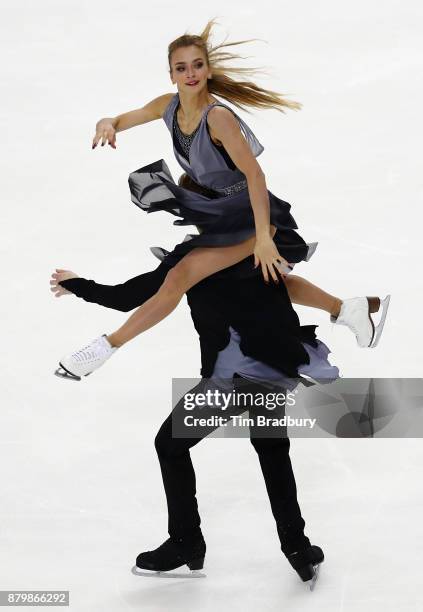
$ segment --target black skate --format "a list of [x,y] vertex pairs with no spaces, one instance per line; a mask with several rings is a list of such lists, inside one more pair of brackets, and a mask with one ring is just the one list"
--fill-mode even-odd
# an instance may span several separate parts
[[[206,545],[201,534],[194,539],[189,540],[180,538],[178,539],[170,538],[161,545],[157,549],[139,554],[136,560],[136,564],[131,570],[133,574],[138,576],[182,578],[194,578],[205,577],[206,575],[198,570],[203,570],[204,559],[206,550]],[[190,573],[185,572],[171,573],[171,571],[181,567],[186,564],[190,570]]]
[[301,551],[292,553],[287,556],[287,558],[292,567],[296,570],[302,581],[308,583],[311,591],[313,590],[318,577],[319,566],[324,560],[324,555],[322,549],[315,545],[311,545],[311,546]]

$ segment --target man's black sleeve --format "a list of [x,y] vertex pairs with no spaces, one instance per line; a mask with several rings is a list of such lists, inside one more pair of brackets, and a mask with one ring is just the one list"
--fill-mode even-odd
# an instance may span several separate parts
[[162,263],[155,270],[139,275],[117,285],[106,285],[84,278],[78,278],[61,281],[59,284],[79,297],[83,298],[85,301],[95,303],[110,308],[122,311],[127,312],[141,305],[158,291],[164,280],[170,268]]

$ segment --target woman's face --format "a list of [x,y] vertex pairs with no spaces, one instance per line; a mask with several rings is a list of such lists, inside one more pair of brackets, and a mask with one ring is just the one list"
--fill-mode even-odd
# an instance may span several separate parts
[[[177,84],[178,91],[182,91],[187,92],[191,90],[196,93],[200,92],[205,87],[207,87],[207,79],[212,77],[211,71],[207,65],[203,52],[195,45],[176,49],[172,54],[171,59],[171,77],[172,83]],[[190,85],[189,82],[197,82],[193,85]]]

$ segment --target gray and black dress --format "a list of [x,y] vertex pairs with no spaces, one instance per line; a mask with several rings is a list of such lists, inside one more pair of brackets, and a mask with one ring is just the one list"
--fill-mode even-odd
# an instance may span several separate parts
[[[132,172],[129,177],[129,183],[132,201],[148,213],[164,210],[180,218],[173,225],[194,225],[199,230],[199,234],[190,234],[170,252],[157,247],[152,251],[160,260],[166,259],[168,266],[172,266],[194,247],[226,246],[237,244],[255,235],[255,222],[245,175],[236,167],[223,147],[217,146],[211,139],[207,123],[207,114],[212,107],[218,105],[228,108],[236,117],[254,156],[260,155],[264,149],[247,124],[228,106],[220,102],[215,102],[207,106],[196,130],[188,136],[182,133],[177,122],[176,113],[179,103],[179,95],[175,94],[165,111],[163,118],[172,136],[175,157],[189,178],[202,188],[202,193],[195,192],[175,183],[167,165],[162,159]],[[291,204],[280,199],[268,190],[270,209],[270,223],[277,228],[274,241],[281,255],[292,264],[309,259],[316,249],[317,243],[307,244],[295,230],[297,226],[290,212]],[[236,275],[249,276],[262,272],[253,268],[253,255],[236,270]]]

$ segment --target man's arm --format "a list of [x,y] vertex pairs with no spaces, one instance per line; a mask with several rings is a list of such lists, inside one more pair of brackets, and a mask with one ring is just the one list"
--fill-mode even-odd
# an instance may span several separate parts
[[169,269],[167,266],[161,263],[155,270],[139,275],[130,279],[123,283],[115,285],[105,285],[83,278],[77,278],[61,281],[59,284],[69,291],[89,302],[96,303],[103,306],[125,312],[127,312],[142,304],[151,297],[158,291],[166,276]]

